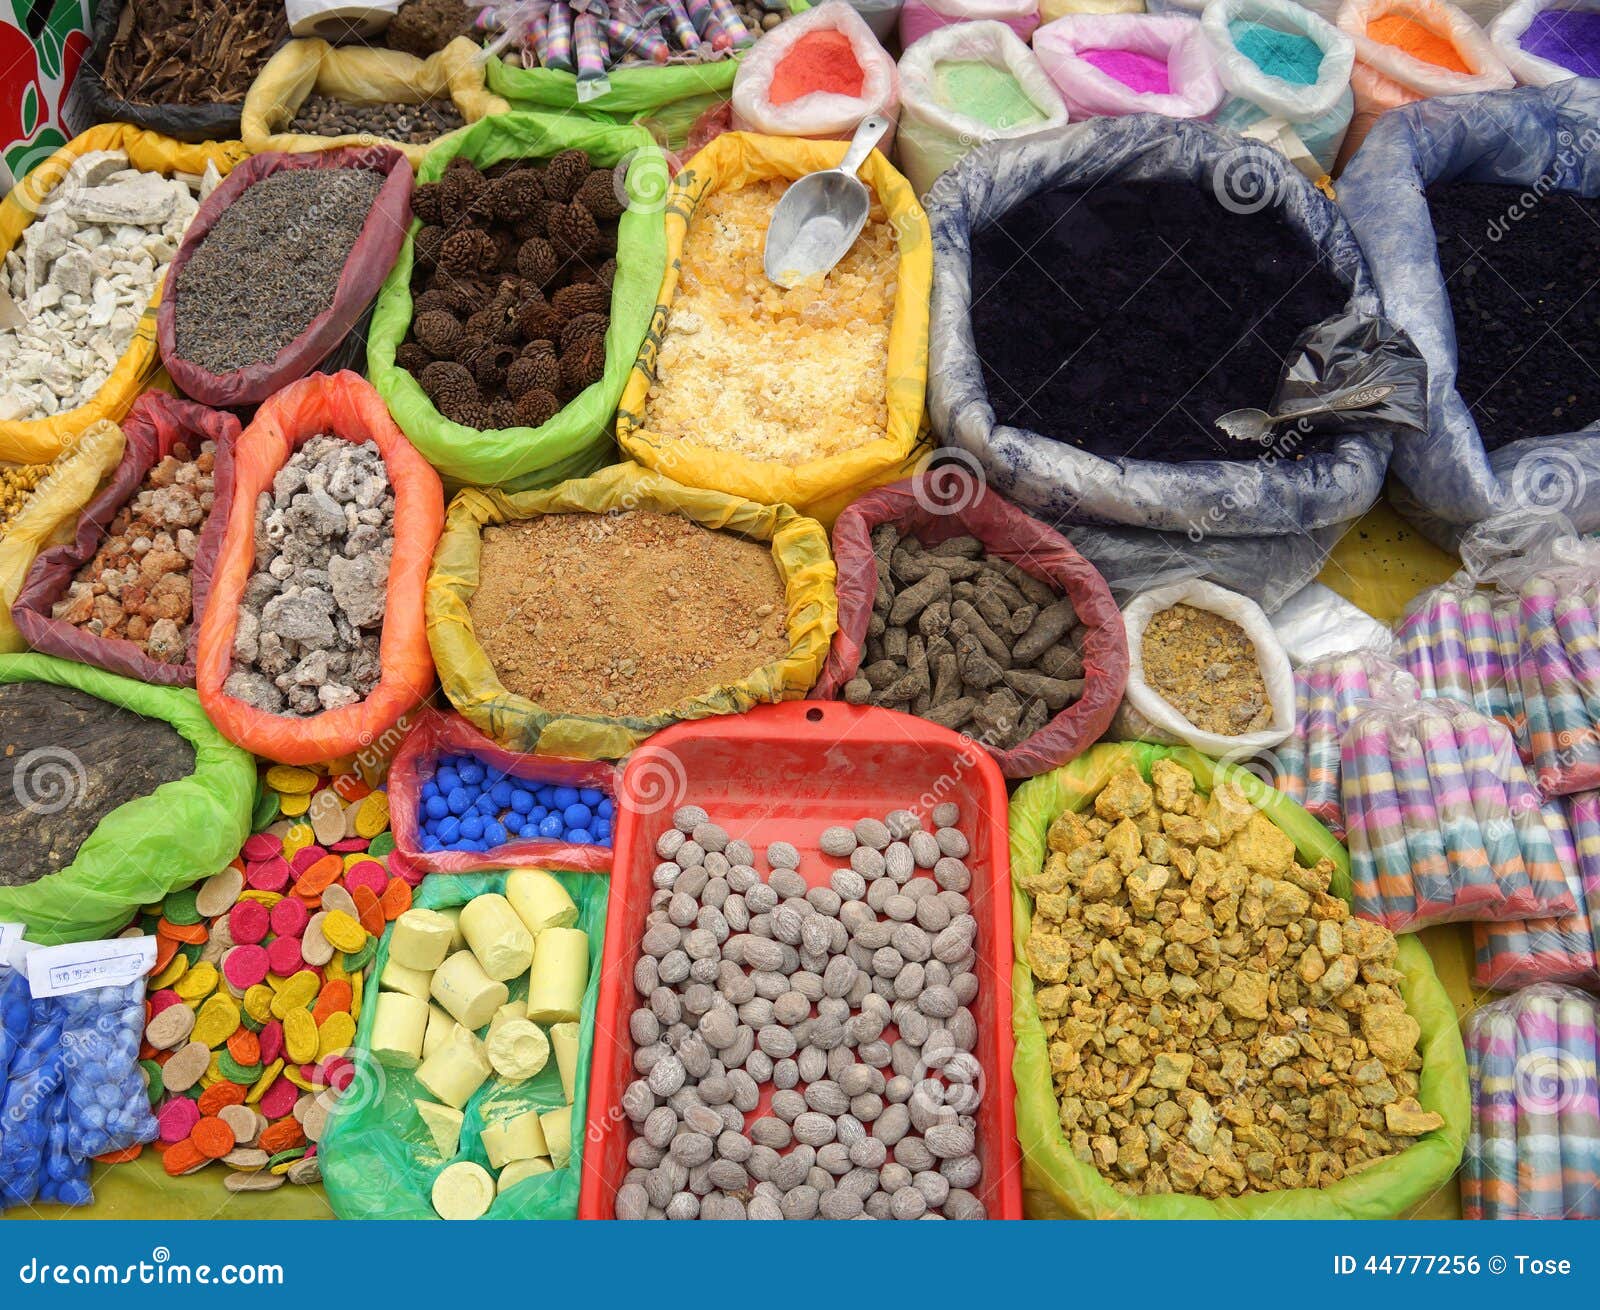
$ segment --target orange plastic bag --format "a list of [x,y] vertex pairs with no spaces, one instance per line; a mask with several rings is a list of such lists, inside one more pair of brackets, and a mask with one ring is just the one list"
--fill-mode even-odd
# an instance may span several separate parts
[[[430,692],[435,677],[424,624],[424,588],[444,518],[440,478],[402,435],[373,386],[351,371],[315,374],[289,385],[260,406],[238,443],[234,475],[234,497],[199,641],[197,687],[205,713],[227,738],[257,755],[290,764],[311,764],[353,753],[379,740]],[[276,472],[303,442],[320,433],[358,443],[371,439],[382,454],[395,497],[395,531],[380,649],[381,678],[374,690],[360,703],[301,718],[261,711],[223,692],[230,671],[239,603],[255,564],[255,512],[258,495],[271,487]]]

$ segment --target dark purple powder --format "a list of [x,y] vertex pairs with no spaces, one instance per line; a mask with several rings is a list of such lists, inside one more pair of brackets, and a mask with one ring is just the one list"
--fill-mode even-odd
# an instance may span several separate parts
[[1600,12],[1549,8],[1538,13],[1522,36],[1520,43],[1525,51],[1559,65],[1582,77],[1600,77]]

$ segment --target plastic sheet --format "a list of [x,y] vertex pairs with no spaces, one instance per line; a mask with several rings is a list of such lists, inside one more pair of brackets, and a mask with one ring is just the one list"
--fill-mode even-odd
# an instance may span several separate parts
[[838,571],[839,626],[812,697],[822,699],[837,698],[859,667],[878,582],[871,530],[888,521],[929,548],[962,533],[977,537],[990,555],[1010,562],[1067,596],[1088,633],[1082,652],[1084,688],[1081,698],[1055,715],[1045,728],[1010,750],[988,748],[1007,777],[1030,777],[1073,759],[1102,735],[1118,705],[1127,679],[1128,657],[1121,616],[1102,578],[1059,534],[1029,517],[967,476],[946,468],[879,489],[854,502],[834,525],[833,542]]
[[1270,450],[1254,460],[1170,464],[1130,458],[1106,460],[1038,433],[997,423],[987,394],[971,326],[971,234],[1037,191],[1116,180],[1178,180],[1237,199],[1249,191],[1254,208],[1275,202],[1285,221],[1304,233],[1352,292],[1345,314],[1327,322],[1286,374],[1274,403],[1299,402],[1322,392],[1380,380],[1396,382],[1394,415],[1421,424],[1421,412],[1408,413],[1411,397],[1420,395],[1421,368],[1412,351],[1380,323],[1377,294],[1355,240],[1337,210],[1277,151],[1195,123],[1141,115],[1089,122],[1014,142],[992,142],[974,151],[953,171],[929,210],[937,258],[930,339],[929,406],[934,428],[946,442],[975,456],[993,487],[1054,525],[1117,525],[1175,534],[1178,559],[1164,558],[1166,568],[1184,562],[1188,548],[1215,538],[1295,537],[1346,522],[1368,509],[1380,492],[1394,421],[1334,436],[1327,445],[1285,460]]
[[[543,492],[505,493],[481,489],[465,489],[453,499],[427,587],[427,633],[445,694],[462,715],[493,739],[512,750],[577,759],[621,758],[653,732],[679,720],[742,712],[761,702],[798,699],[815,683],[836,626],[835,571],[823,528],[786,505],[763,505],[714,492],[685,487],[633,464],[619,464]],[[555,712],[506,690],[474,634],[469,606],[478,585],[482,527],[550,513],[604,513],[615,509],[678,513],[702,525],[772,544],[773,559],[785,586],[791,647],[785,656],[753,670],[748,677],[640,717],[624,718]]]
[[1208,794],[1219,774],[1238,784],[1248,799],[1295,843],[1298,859],[1308,866],[1325,857],[1334,864],[1331,893],[1349,899],[1349,865],[1342,847],[1299,807],[1242,770],[1229,770],[1192,751],[1155,746],[1098,746],[1073,763],[1021,785],[1011,801],[1012,927],[1016,958],[1012,979],[1018,1134],[1022,1151],[1025,1209],[1029,1218],[1279,1219],[1396,1218],[1449,1182],[1460,1162],[1469,1119],[1467,1071],[1455,1011],[1420,941],[1402,936],[1394,964],[1402,977],[1397,989],[1421,1030],[1420,1103],[1443,1117],[1446,1123],[1405,1151],[1322,1188],[1272,1192],[1212,1200],[1186,1195],[1127,1196],[1116,1190],[1093,1165],[1077,1158],[1061,1126],[1047,1045],[1025,949],[1032,925],[1033,901],[1021,886],[1043,868],[1048,827],[1063,811],[1084,811],[1118,769],[1131,765],[1147,777],[1154,761],[1169,757],[1194,774],[1200,792]]
[[[215,407],[236,407],[258,404],[324,363],[362,318],[394,262],[410,223],[411,166],[397,149],[375,146],[294,155],[277,152],[253,156],[208,197],[191,223],[166,276],[171,291],[157,311],[157,337],[163,362],[176,385],[188,396]],[[294,169],[340,169],[359,168],[384,175],[384,180],[342,268],[334,297],[273,359],[249,364],[220,375],[186,359],[177,351],[175,323],[176,307],[183,292],[183,268],[226,210],[252,185],[278,172]],[[241,277],[249,271],[241,264]]]
[[1038,0],[905,0],[900,13],[899,38],[902,49],[907,49],[930,32],[943,26],[975,21],[994,20],[1004,22],[1026,43],[1039,24]]
[[[198,651],[197,688],[207,714],[224,735],[257,754],[289,764],[315,764],[350,754],[383,739],[433,688],[433,671],[423,621],[423,590],[443,519],[443,496],[438,476],[401,434],[370,385],[353,372],[314,375],[286,387],[260,408],[240,439],[235,470],[236,490],[213,581],[212,598],[202,622]],[[382,455],[395,499],[393,544],[380,649],[381,677],[376,687],[359,703],[301,718],[262,711],[228,695],[223,688],[231,669],[240,598],[255,568],[255,509],[258,495],[270,487],[277,472],[300,445],[319,433],[358,443],[373,441]]]
[[[153,685],[193,686],[200,627],[232,497],[234,444],[240,432],[240,422],[232,415],[153,391],[141,395],[121,427],[127,447],[109,482],[82,512],[74,539],[44,551],[33,564],[11,610],[19,633],[31,649],[92,665]],[[204,439],[217,443],[213,471],[213,508],[199,532],[190,574],[191,610],[185,659],[171,664],[149,658],[134,642],[101,636],[52,616],[53,607],[66,593],[77,571],[95,555],[114,516],[137,492],[147,474],[181,442],[196,456]]]
[[280,151],[294,153],[345,147],[387,146],[401,151],[416,169],[432,147],[455,136],[453,131],[420,146],[361,133],[329,137],[293,132],[289,128],[304,101],[313,93],[356,104],[389,103],[417,104],[432,99],[450,99],[466,124],[510,110],[506,100],[487,91],[476,43],[462,35],[425,60],[401,51],[359,46],[336,47],[318,38],[292,40],[281,47],[258,75],[244,101],[239,133],[252,152]]
[[[830,0],[779,25],[752,48],[741,61],[732,86],[733,125],[735,130],[786,137],[849,139],[862,119],[875,113],[895,122],[899,111],[899,79],[895,63],[877,41],[863,18],[844,0]],[[863,75],[859,96],[817,90],[783,104],[773,103],[768,94],[775,72],[803,37],[824,31],[845,35]],[[893,138],[892,130],[880,147],[887,157]]]
[[[938,177],[985,140],[1024,136],[1066,125],[1069,113],[1058,91],[1035,56],[1006,25],[992,20],[938,28],[906,51],[899,64],[901,104],[896,159],[917,195],[926,197]],[[972,106],[953,103],[940,93],[937,83],[939,65],[946,61],[982,62],[1009,75],[1034,109],[1035,119],[1015,125],[996,125],[972,112]]]
[[1545,86],[1577,76],[1572,68],[1524,48],[1522,42],[1530,26],[1543,11],[1555,9],[1588,14],[1600,13],[1600,0],[1514,0],[1489,23],[1487,34],[1497,53],[1520,85]]
[[1385,116],[1346,170],[1339,187],[1340,202],[1367,256],[1388,315],[1413,339],[1428,365],[1427,431],[1397,433],[1393,467],[1404,487],[1395,504],[1430,539],[1453,551],[1465,527],[1515,507],[1564,512],[1580,532],[1600,531],[1600,447],[1590,430],[1514,441],[1487,453],[1475,420],[1456,387],[1457,340],[1446,285],[1440,272],[1425,193],[1428,186],[1442,180],[1507,184],[1508,205],[1526,188],[1567,190],[1589,197],[1600,195],[1600,81],[1573,79],[1552,86],[1426,101]]
[[[1073,14],[1048,23],[1035,32],[1032,46],[1045,72],[1060,93],[1074,122],[1091,117],[1154,113],[1173,118],[1212,119],[1226,94],[1199,22],[1184,14]],[[1082,51],[1094,49],[1126,50],[1165,61],[1171,90],[1169,94],[1140,93],[1082,57]]]
[[[1200,23],[1217,63],[1217,70],[1227,94],[1216,119],[1219,125],[1241,131],[1270,120],[1286,123],[1326,171],[1332,172],[1351,118],[1353,98],[1349,84],[1356,51],[1349,37],[1310,10],[1288,0],[1217,0],[1206,7]],[[1237,22],[1257,23],[1308,39],[1324,52],[1314,83],[1301,85],[1266,71],[1236,46],[1230,25]]]
[[82,844],[70,864],[28,885],[0,888],[0,919],[27,923],[30,940],[43,944],[94,939],[119,931],[138,907],[159,902],[168,892],[221,870],[237,853],[248,832],[257,784],[254,760],[228,742],[208,720],[193,691],[151,686],[76,663],[32,654],[0,656],[0,683],[39,681],[77,689],[147,718],[164,720],[194,747],[194,772],[110,811]]
[[515,113],[486,119],[436,146],[416,176],[419,183],[437,182],[451,159],[460,154],[483,168],[510,159],[546,159],[570,147],[586,151],[595,166],[620,169],[629,204],[618,223],[617,272],[613,283],[604,375],[539,428],[473,429],[444,418],[409,372],[395,365],[395,354],[411,324],[414,223],[379,294],[368,340],[367,373],[404,433],[444,477],[456,483],[521,490],[588,473],[605,459],[610,421],[648,328],[667,261],[661,202],[668,186],[666,160],[645,131],[570,115]]

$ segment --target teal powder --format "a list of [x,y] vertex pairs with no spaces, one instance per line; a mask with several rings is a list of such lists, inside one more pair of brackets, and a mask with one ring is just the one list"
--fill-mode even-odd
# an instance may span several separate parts
[[1285,32],[1262,23],[1237,20],[1229,24],[1229,31],[1236,48],[1264,72],[1297,85],[1311,85],[1316,83],[1324,52],[1317,43],[1303,35]]

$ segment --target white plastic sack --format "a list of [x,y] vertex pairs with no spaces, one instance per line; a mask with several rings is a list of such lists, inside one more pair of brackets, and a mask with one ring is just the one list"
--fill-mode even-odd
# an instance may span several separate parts
[[[899,102],[898,75],[895,63],[874,36],[864,19],[844,0],[831,0],[785,21],[747,51],[736,75],[732,93],[732,120],[734,129],[779,136],[836,139],[849,138],[862,119],[875,113],[896,121]],[[768,91],[776,69],[803,36],[820,31],[837,31],[846,36],[864,76],[859,96],[814,91],[779,106],[768,100]],[[891,133],[878,147],[887,155],[893,138]]]
[[[1004,24],[993,20],[941,27],[915,43],[903,56],[899,66],[901,113],[897,146],[899,165],[919,197],[926,196],[936,179],[978,145],[990,140],[1023,136],[1067,125],[1069,115],[1062,98],[1029,48]],[[1042,120],[1015,127],[997,127],[948,105],[939,97],[936,66],[947,61],[980,62],[1009,71]]]
[[[1086,14],[1061,18],[1040,28],[1034,35],[1034,50],[1045,73],[1056,86],[1073,120],[1099,116],[1115,117],[1151,111],[1172,118],[1210,119],[1216,114],[1225,93],[1213,57],[1197,20],[1183,14]],[[1080,56],[1083,51],[1094,49],[1126,50],[1166,61],[1171,94],[1141,94]]]
[[1496,52],[1519,83],[1524,85],[1543,86],[1575,77],[1574,71],[1560,64],[1524,50],[1521,43],[1522,37],[1539,13],[1549,8],[1586,12],[1600,12],[1600,0],[1515,0],[1512,4],[1496,17],[1488,29],[1488,36]]
[[[1192,578],[1157,586],[1135,598],[1124,610],[1130,665],[1124,704],[1118,717],[1125,730],[1138,730],[1142,739],[1182,743],[1215,758],[1242,759],[1278,745],[1293,732],[1295,721],[1295,690],[1291,663],[1268,617],[1254,601],[1208,582]],[[1203,731],[1193,724],[1144,680],[1141,639],[1152,616],[1180,602],[1212,612],[1238,625],[1253,644],[1273,714],[1271,728],[1230,736]]]
[[902,50],[906,49],[935,29],[953,24],[990,20],[1004,22],[1026,43],[1040,22],[1038,0],[906,0],[900,12],[899,34]]
[[1271,618],[1273,628],[1294,665],[1298,666],[1361,648],[1371,649],[1389,657],[1393,643],[1392,635],[1387,627],[1322,583],[1311,582],[1293,595]]
[[[1265,119],[1277,119],[1287,124],[1325,170],[1332,171],[1354,108],[1350,80],[1357,50],[1349,37],[1313,12],[1288,0],[1211,0],[1200,21],[1227,95],[1215,119],[1219,125],[1241,131]],[[1235,21],[1255,22],[1308,38],[1324,52],[1316,83],[1303,86],[1267,73],[1235,46],[1230,28]]]
[[1043,25],[1064,17],[1077,14],[1134,14],[1145,12],[1144,0],[1039,0],[1039,18]]
[[903,0],[849,0],[850,4],[868,25],[879,42],[887,47],[890,38],[895,34]]

